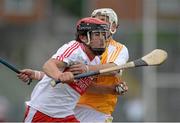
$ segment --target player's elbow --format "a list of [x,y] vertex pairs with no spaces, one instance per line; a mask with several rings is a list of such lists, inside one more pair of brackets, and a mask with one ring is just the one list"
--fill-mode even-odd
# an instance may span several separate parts
[[46,72],[50,69],[48,68],[51,68],[51,63],[52,65],[51,61],[52,62],[50,58],[49,60],[45,62],[42,68],[45,73],[48,73]]

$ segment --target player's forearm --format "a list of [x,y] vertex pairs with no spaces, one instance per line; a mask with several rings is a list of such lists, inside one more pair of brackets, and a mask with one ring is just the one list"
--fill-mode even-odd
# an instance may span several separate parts
[[89,87],[87,91],[91,93],[100,94],[116,94],[115,89],[115,85],[107,86],[100,85],[94,84],[93,85]]
[[57,68],[53,65],[49,63],[45,63],[43,67],[43,71],[44,71],[46,75],[56,80],[58,80],[58,76],[59,72]]
[[64,67],[63,66],[59,66],[58,63],[60,61],[58,61],[54,59],[49,59],[43,66],[43,71],[44,71],[46,75],[56,80],[58,80],[59,76],[60,73],[61,75],[61,70],[60,72],[59,67]]
[[100,94],[110,94],[117,95],[121,95],[125,94],[128,90],[128,86],[127,86],[126,82],[123,82],[119,83],[111,85],[98,85],[95,83],[94,83],[89,87],[87,91],[91,93]]

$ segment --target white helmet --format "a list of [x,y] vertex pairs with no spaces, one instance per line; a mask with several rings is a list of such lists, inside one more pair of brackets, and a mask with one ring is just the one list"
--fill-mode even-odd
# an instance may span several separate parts
[[96,17],[98,15],[103,15],[108,16],[110,24],[110,31],[113,35],[116,31],[116,28],[113,32],[111,29],[112,24],[115,23],[117,27],[118,25],[118,19],[117,14],[114,12],[115,11],[110,8],[100,8],[102,9],[97,9],[92,12],[91,17]]

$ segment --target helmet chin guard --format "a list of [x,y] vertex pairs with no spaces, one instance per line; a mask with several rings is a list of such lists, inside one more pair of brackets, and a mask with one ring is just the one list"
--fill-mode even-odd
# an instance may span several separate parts
[[98,56],[102,55],[104,53],[105,49],[106,48],[91,48],[90,46],[90,48],[93,53],[94,54]]
[[90,32],[87,32],[87,41],[86,45],[89,45],[90,43]]

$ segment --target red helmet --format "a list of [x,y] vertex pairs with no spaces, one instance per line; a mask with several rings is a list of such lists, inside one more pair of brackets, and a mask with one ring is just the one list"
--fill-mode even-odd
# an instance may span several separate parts
[[77,23],[76,30],[77,28],[77,33],[80,34],[88,34],[86,33],[94,30],[109,31],[109,24],[106,22],[99,19],[94,18],[90,17],[85,17],[87,18],[84,18],[78,21]]

